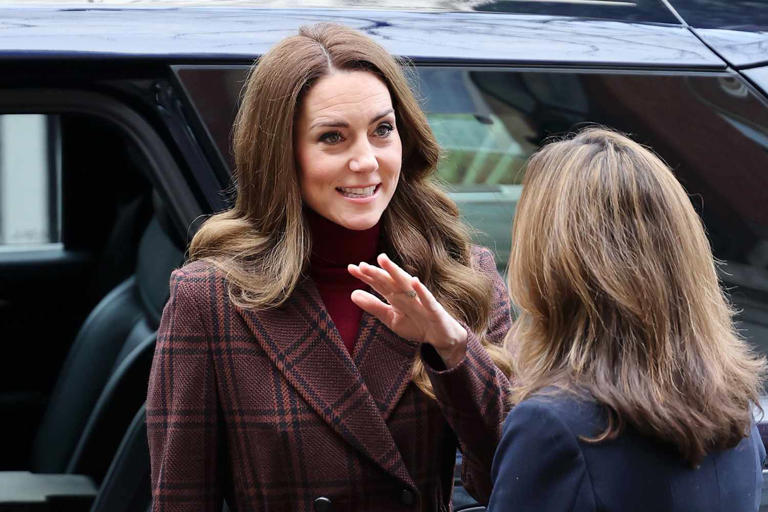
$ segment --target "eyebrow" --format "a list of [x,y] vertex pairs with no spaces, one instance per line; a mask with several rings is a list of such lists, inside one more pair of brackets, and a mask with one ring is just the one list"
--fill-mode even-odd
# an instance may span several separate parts
[[[346,121],[338,120],[330,120],[328,121],[321,121],[313,123],[310,127],[310,130],[319,127],[341,127],[345,128],[350,126]],[[371,118],[370,124],[394,112],[393,108],[388,108],[388,109],[378,114]]]

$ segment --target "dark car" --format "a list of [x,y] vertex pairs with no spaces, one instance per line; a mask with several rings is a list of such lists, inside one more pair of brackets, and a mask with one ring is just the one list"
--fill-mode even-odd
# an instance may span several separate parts
[[[494,250],[502,273],[509,253],[510,231],[524,162],[548,137],[565,134],[589,122],[611,126],[654,148],[674,170],[702,216],[743,336],[760,352],[768,354],[768,2],[752,0],[521,1],[515,0],[413,3],[388,10],[360,8],[365,2],[351,0],[332,9],[258,8],[241,5],[161,5],[0,6],[0,331],[3,340],[0,368],[0,510],[146,511],[150,504],[149,471],[143,404],[155,333],[167,295],[169,272],[183,263],[185,246],[206,215],[226,208],[232,195],[230,131],[247,69],[258,55],[303,24],[332,20],[357,28],[415,64],[414,82],[444,154],[438,171],[482,244]],[[481,510],[456,481],[454,510]]]

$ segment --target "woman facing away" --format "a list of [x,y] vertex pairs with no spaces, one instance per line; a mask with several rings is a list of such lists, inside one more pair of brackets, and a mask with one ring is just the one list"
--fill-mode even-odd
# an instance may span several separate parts
[[733,313],[722,293],[705,231],[687,195],[668,167],[652,152],[624,136],[606,129],[589,128],[568,139],[547,145],[530,159],[515,219],[508,280],[511,298],[521,310],[508,337],[514,366],[513,401],[516,405],[506,420],[492,471],[494,483],[489,512],[611,511],[757,511],[760,502],[761,472],[765,451],[753,421],[751,405],[757,402],[766,361],[753,355],[733,327]]
[[189,262],[171,276],[171,295],[162,317],[148,393],[147,422],[152,467],[153,511],[220,511],[224,498],[232,511],[446,511],[450,506],[456,445],[464,452],[464,485],[481,501],[490,495],[490,468],[509,391],[507,353],[499,346],[509,326],[509,302],[489,250],[472,247],[454,204],[431,180],[440,150],[396,60],[364,34],[336,25],[322,24],[304,28],[277,44],[260,59],[249,75],[234,131],[237,195],[233,209],[210,217],[191,242]]

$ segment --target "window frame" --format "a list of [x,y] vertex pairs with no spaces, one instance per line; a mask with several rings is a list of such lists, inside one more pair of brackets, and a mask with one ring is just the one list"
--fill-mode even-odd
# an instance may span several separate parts
[[[147,177],[163,202],[178,237],[186,241],[190,227],[206,212],[201,206],[171,151],[155,128],[139,113],[126,104],[102,93],[83,89],[45,88],[0,88],[0,114],[79,114],[97,117],[109,122],[131,139],[147,164]],[[57,251],[51,247],[33,251],[28,248],[18,252],[22,259],[32,258],[35,253],[47,261]],[[0,251],[0,263],[15,260],[14,251]],[[59,252],[61,258],[68,259],[65,239]],[[63,232],[68,219],[63,218],[59,221]]]

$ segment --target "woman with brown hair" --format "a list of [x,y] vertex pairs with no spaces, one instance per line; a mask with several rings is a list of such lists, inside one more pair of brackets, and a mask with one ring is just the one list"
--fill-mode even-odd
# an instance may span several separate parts
[[190,243],[190,262],[171,276],[171,296],[162,317],[148,395],[147,422],[151,457],[154,510],[220,510],[223,497],[234,511],[305,511],[446,510],[450,506],[456,443],[464,453],[464,486],[483,501],[490,495],[490,467],[509,392],[507,353],[498,346],[509,326],[509,302],[489,251],[471,246],[455,205],[432,181],[440,150],[396,60],[377,44],[356,31],[335,25],[324,24],[302,28],[297,36],[286,38],[261,57],[248,78],[234,132],[237,196],[233,209],[210,217]]
[[601,128],[588,128],[573,137],[547,145],[529,160],[514,223],[508,280],[510,295],[521,311],[506,340],[514,359],[513,403],[493,465],[494,486],[489,511],[757,511],[760,502],[761,468],[765,452],[752,420],[752,404],[756,404],[766,361],[752,354],[733,326],[733,314],[719,285],[708,239],[687,195],[668,167],[652,152],[620,134]]

